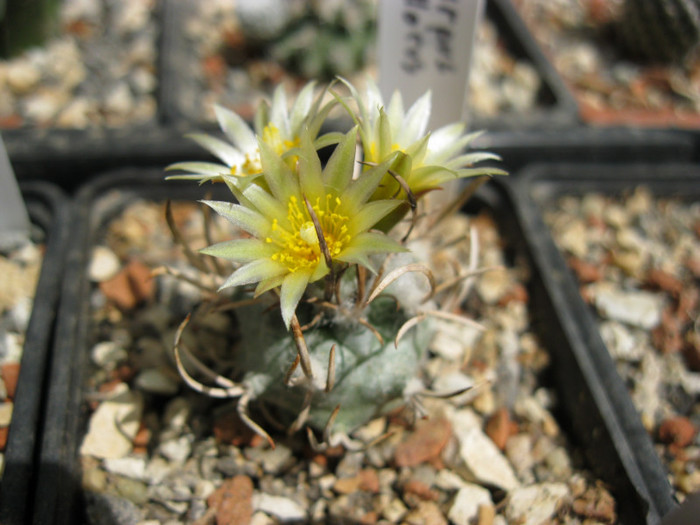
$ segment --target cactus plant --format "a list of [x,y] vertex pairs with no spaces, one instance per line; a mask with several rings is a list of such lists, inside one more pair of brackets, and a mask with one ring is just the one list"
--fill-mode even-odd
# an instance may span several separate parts
[[624,4],[617,25],[623,43],[632,54],[645,59],[658,62],[681,61],[692,49],[697,48],[700,38],[700,0],[651,0],[647,1],[627,0]]
[[241,2],[236,8],[239,25],[250,46],[284,66],[288,70],[305,79],[331,80],[335,75],[347,75],[362,70],[372,59],[373,44],[376,36],[376,6],[373,0],[353,0],[341,2],[325,0],[299,3],[286,0],[282,2],[267,1]]
[[[251,399],[273,406],[276,419],[295,431],[306,424],[329,435],[345,436],[383,410],[411,399],[416,390],[414,379],[432,335],[432,317],[470,322],[450,313],[466,275],[438,285],[429,264],[431,243],[425,241],[435,223],[446,214],[429,210],[430,194],[449,179],[486,176],[505,173],[494,167],[471,167],[476,162],[497,157],[486,153],[462,152],[475,135],[465,134],[463,124],[449,125],[430,134],[425,129],[430,109],[429,93],[404,112],[400,95],[394,95],[385,112],[379,91],[371,81],[364,97],[346,80],[349,97],[332,90],[331,102],[320,104],[325,91],[312,102],[313,84],[304,89],[289,113],[279,87],[271,106],[262,106],[256,118],[257,136],[240,117],[221,107],[216,110],[222,129],[234,145],[204,134],[192,136],[225,163],[178,163],[169,168],[189,172],[170,177],[226,183],[236,202],[204,201],[210,207],[233,224],[240,232],[231,239],[200,250],[198,268],[205,270],[208,256],[234,261],[235,271],[219,278],[221,297],[183,322],[175,340],[175,355],[180,373],[191,386],[213,396],[238,398],[239,413],[249,426],[273,442],[265,430],[247,412]],[[205,311],[222,307],[221,300],[236,308],[239,342],[232,356],[233,378],[216,375],[188,349],[186,331]],[[319,134],[324,118],[336,103],[344,107],[358,124],[346,133]],[[331,144],[335,149],[323,167],[318,150]],[[215,381],[216,386],[206,386],[191,374],[194,369]],[[358,138],[364,152],[364,161],[356,161]]]

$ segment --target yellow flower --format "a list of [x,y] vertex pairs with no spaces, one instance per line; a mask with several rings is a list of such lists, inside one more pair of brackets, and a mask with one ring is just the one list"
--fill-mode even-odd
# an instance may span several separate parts
[[[402,163],[399,173],[415,196],[419,196],[428,191],[435,189],[448,180],[481,175],[507,174],[502,170],[490,167],[472,168],[475,163],[486,160],[499,160],[498,156],[490,153],[478,152],[465,153],[465,149],[480,133],[467,133],[465,124],[459,122],[442,127],[431,133],[426,132],[431,110],[431,95],[428,91],[405,112],[400,91],[393,94],[386,109],[379,89],[372,80],[368,78],[366,94],[363,98],[353,85],[343,79],[358,107],[359,114],[355,115],[346,107],[360,127],[360,135],[366,163],[373,164],[381,162],[399,150],[407,155],[409,161]],[[386,198],[401,195],[401,187],[395,179],[388,175],[372,198]]]
[[[304,128],[316,138],[323,121],[331,107],[330,103],[319,110],[321,99],[320,95],[314,101],[314,82],[305,86],[289,109],[283,85],[278,86],[273,95],[272,104],[263,103],[257,109],[253,130],[238,114],[218,105],[214,107],[218,123],[228,141],[203,133],[187,135],[218,158],[223,164],[211,162],[180,162],[168,166],[166,170],[180,170],[186,173],[169,176],[168,179],[196,180],[202,183],[207,181],[228,183],[243,188],[262,174],[261,156],[258,141],[262,140],[278,155],[283,156],[289,151],[299,146],[299,138]],[[288,161],[291,167],[296,160],[291,156]]]
[[242,264],[227,280],[221,288],[257,283],[255,295],[279,287],[282,318],[288,328],[296,308],[308,285],[324,277],[330,270],[327,259],[331,260],[331,267],[337,264],[360,264],[371,268],[368,256],[372,254],[405,251],[399,243],[382,233],[369,230],[400,204],[400,200],[368,200],[399,154],[363,172],[356,180],[352,179],[357,132],[356,127],[342,138],[324,169],[309,134],[302,134],[298,151],[299,159],[293,169],[278,155],[272,146],[262,139],[259,143],[265,188],[256,184],[249,185],[238,194],[239,204],[215,201],[205,201],[215,211],[250,234],[252,238],[230,240],[204,249],[203,253],[232,260]]

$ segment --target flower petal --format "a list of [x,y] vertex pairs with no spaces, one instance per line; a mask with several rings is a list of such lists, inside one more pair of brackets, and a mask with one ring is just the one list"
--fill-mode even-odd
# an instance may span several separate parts
[[258,239],[233,239],[235,240],[226,241],[209,246],[200,250],[200,253],[207,255],[218,257],[243,263],[271,256],[274,252],[274,247]]
[[187,137],[192,139],[205,149],[217,157],[230,167],[239,165],[245,161],[243,154],[237,149],[224,141],[209,135],[200,133],[193,134],[188,134]]
[[382,200],[372,201],[366,204],[353,218],[351,222],[351,229],[350,234],[355,235],[365,231],[373,227],[378,222],[397,207],[405,201],[397,199]]
[[411,107],[408,111],[404,120],[402,128],[396,139],[397,144],[409,144],[425,134],[425,132],[431,112],[431,92],[428,91],[418,99]]
[[394,93],[391,98],[387,109],[387,113],[391,126],[392,136],[397,137],[400,133],[403,122],[404,115],[403,98],[402,100],[401,92],[397,90]]
[[280,305],[282,316],[285,326],[289,329],[291,318],[294,314],[297,306],[309,282],[311,274],[307,272],[298,271],[298,272],[289,273],[284,279],[281,286],[280,299]]
[[254,297],[257,297],[270,290],[281,285],[286,275],[284,274],[278,276],[267,279],[260,281],[254,292]]
[[271,222],[275,218],[279,220],[287,216],[287,210],[284,204],[275,198],[258,185],[252,184],[242,193],[246,200]]
[[351,181],[354,169],[354,163],[356,155],[357,129],[356,125],[350,132],[346,134],[338,144],[323,170],[323,178],[326,187],[331,188],[339,194],[342,193]]
[[244,152],[251,152],[255,150],[257,146],[257,141],[254,133],[250,128],[247,122],[242,119],[239,115],[219,105],[214,105],[214,111],[219,125],[229,139]]
[[377,188],[390,167],[396,162],[397,158],[404,154],[396,152],[383,162],[362,172],[358,178],[350,182],[347,188],[342,195],[343,211],[351,214],[355,214],[361,205],[367,201],[367,200]]
[[260,140],[259,145],[263,175],[274,197],[283,202],[286,202],[290,196],[298,194],[298,187],[297,178],[290,168],[278,154],[266,143]]
[[289,138],[291,134],[288,115],[288,108],[285,88],[283,84],[279,84],[273,93],[272,105],[270,112],[270,123],[277,127],[283,138]]
[[309,114],[313,101],[313,94],[315,86],[315,82],[312,81],[307,84],[299,93],[292,107],[290,118],[290,131],[292,135],[299,135],[302,124]]
[[244,206],[228,202],[202,200],[201,202],[209,206],[220,215],[229,221],[252,235],[260,238],[266,234],[270,226],[270,222],[261,214]]
[[220,290],[231,287],[245,285],[260,281],[267,280],[282,275],[288,271],[285,266],[270,259],[258,259],[248,263],[234,271],[219,289]]
[[325,192],[322,175],[322,166],[318,154],[308,133],[303,133],[301,137],[301,145],[299,159],[298,173],[299,183],[302,194],[306,196],[311,203],[315,202],[316,198],[324,198]]
[[372,254],[381,253],[402,252],[409,251],[395,240],[384,234],[376,232],[365,232],[356,236],[350,243],[336,258],[337,259],[349,263],[356,263],[361,264],[370,268],[367,256]]
[[176,170],[180,170],[188,172],[191,174],[197,174],[215,176],[220,176],[223,174],[230,174],[230,170],[228,166],[223,165],[210,162],[199,162],[193,161],[191,162],[180,162],[169,165],[164,169],[167,171]]

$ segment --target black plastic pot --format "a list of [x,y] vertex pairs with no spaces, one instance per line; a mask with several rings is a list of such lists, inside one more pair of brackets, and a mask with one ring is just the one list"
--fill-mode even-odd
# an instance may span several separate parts
[[[474,129],[502,130],[532,128],[536,126],[563,127],[576,125],[578,121],[578,107],[568,88],[542,52],[509,0],[486,0],[485,15],[496,27],[504,45],[513,57],[529,62],[537,72],[542,82],[536,97],[536,107],[531,111],[524,113],[509,112],[495,117],[476,118],[470,125]],[[163,55],[161,63],[163,83],[171,89],[161,91],[162,114],[168,124],[187,123],[191,126],[214,129],[214,124],[202,122],[198,113],[198,106],[202,93],[201,80],[196,73],[200,67],[200,60],[183,27],[189,19],[194,3],[172,2],[164,4],[163,21]]]
[[[84,503],[81,499],[80,483],[81,475],[78,451],[87,422],[87,410],[82,396],[84,373],[89,365],[88,342],[90,284],[87,273],[91,249],[101,228],[130,202],[136,199],[185,199],[192,200],[204,198],[206,192],[211,192],[211,187],[201,188],[186,182],[165,182],[162,170],[133,168],[108,173],[84,185],[74,199],[71,221],[71,237],[67,246],[66,267],[56,330],[54,357],[51,364],[47,399],[44,416],[44,431],[40,448],[40,460],[36,493],[40,504],[33,506],[33,524],[70,524],[84,522]],[[105,516],[105,523],[116,523],[114,517]]]
[[[161,101],[172,89],[161,73],[162,46],[166,43],[160,40],[156,45],[158,56],[156,60],[158,83],[154,96],[158,107],[153,118],[145,122],[131,123],[119,127],[95,126],[82,129],[28,126],[1,130],[7,151],[19,180],[47,180],[69,191],[73,190],[89,176],[101,170],[116,168],[135,163],[142,165],[158,165],[181,159],[183,151],[192,150],[192,156],[197,153],[191,142],[182,139],[183,132],[172,130],[163,126],[163,113]],[[162,27],[162,5],[170,2],[159,2],[154,14],[156,24]]]
[[[615,470],[629,479],[638,499],[647,509],[645,523],[656,523],[673,509],[676,504],[665,470],[622,380],[616,371],[614,362],[600,335],[593,313],[581,298],[577,281],[554,242],[541,214],[543,209],[563,194],[580,196],[594,191],[607,195],[622,195],[640,185],[647,187],[657,196],[697,201],[700,194],[700,173],[695,165],[683,164],[561,164],[533,165],[511,181],[510,188],[517,196],[516,211],[522,224],[524,237],[531,250],[544,293],[537,300],[550,305],[551,314],[547,319],[549,339],[554,348],[559,348],[565,372],[560,378],[562,382],[575,382],[581,379],[577,370],[586,370],[597,377],[600,391],[592,391],[586,396],[569,395],[562,399],[569,410],[579,410],[580,415],[571,422],[582,436],[593,443],[608,443],[616,450],[617,462],[601,455],[597,460],[601,467]],[[600,420],[589,420],[586,407],[594,403],[601,407]]]
[[39,441],[44,388],[62,277],[66,241],[68,236],[68,212],[64,196],[59,189],[46,183],[21,184],[21,188],[38,240],[45,243],[45,250],[31,315],[26,333],[13,411],[5,453],[5,464],[3,477],[0,487],[0,522],[6,525],[23,524],[29,515],[34,491],[37,448]]
[[[201,197],[211,186],[204,188],[188,183],[163,182],[162,171],[131,169],[105,174],[82,188],[74,205],[73,234],[70,243],[57,330],[56,345],[49,386],[37,492],[42,504],[34,506],[34,523],[74,523],[81,519],[80,512],[82,508],[78,451],[87,423],[87,411],[83,397],[83,372],[88,365],[89,284],[86,272],[90,251],[102,227],[128,204],[138,198],[161,200],[168,198],[193,200]],[[542,275],[539,265],[534,265],[530,290],[532,317],[542,322],[534,327],[552,355],[552,377],[564,379],[556,383],[557,394],[564,402],[561,424],[572,441],[585,452],[589,466],[610,488],[617,501],[620,522],[634,524],[653,521],[647,517],[648,492],[638,468],[631,438],[613,403],[608,376],[600,373],[597,365],[577,341],[569,342],[570,331],[561,331],[556,310],[559,306],[556,298],[550,297],[549,277]],[[488,207],[498,221],[503,236],[511,243],[512,256],[532,260],[525,234],[514,212],[512,198],[496,183],[483,187],[466,209],[471,212]],[[649,515],[658,516],[670,508],[670,504],[659,508],[653,506]]]
[[511,111],[493,118],[476,118],[469,124],[472,129],[505,130],[531,129],[543,127],[552,128],[572,127],[579,123],[578,106],[573,95],[559,74],[542,51],[510,0],[486,0],[485,16],[494,23],[507,50],[514,58],[529,62],[541,78],[541,85],[537,94],[535,107],[531,111],[520,114]]
[[696,137],[688,133],[670,130],[639,130],[628,128],[607,128],[603,129],[580,126],[566,129],[554,129],[544,125],[535,132],[531,130],[489,131],[476,139],[473,144],[474,148],[499,154],[503,160],[499,165],[511,172],[511,178],[519,178],[522,169],[534,163],[573,162],[592,163],[644,163],[689,162],[697,161],[700,153]]

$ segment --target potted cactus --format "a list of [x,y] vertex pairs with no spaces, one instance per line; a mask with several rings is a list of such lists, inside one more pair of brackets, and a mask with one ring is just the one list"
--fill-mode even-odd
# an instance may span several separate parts
[[[576,443],[555,411],[556,399],[545,371],[551,362],[529,317],[551,314],[528,312],[528,265],[505,193],[492,184],[474,189],[498,168],[471,165],[494,156],[464,150],[473,137],[458,123],[426,134],[429,94],[405,111],[398,94],[385,105],[373,85],[363,94],[342,80],[316,95],[312,84],[289,106],[281,89],[259,110],[252,130],[242,118],[223,108],[215,109],[225,137],[197,134],[189,137],[219,158],[220,162],[182,162],[169,166],[167,183],[162,171],[133,168],[109,173],[80,190],[75,207],[76,234],[71,243],[46,412],[38,488],[43,504],[34,509],[36,522],[94,521],[105,514],[120,522],[143,520],[246,523],[253,519],[306,522],[419,521],[431,519],[465,522],[494,512],[511,521],[558,515],[613,523],[617,515],[631,520],[644,515],[624,474],[601,478],[577,460]],[[323,120],[333,106],[349,113],[355,125],[343,133],[321,134]],[[571,396],[605,395],[594,377],[562,384]],[[437,191],[453,179],[476,176],[458,192]],[[613,447],[605,452],[607,473],[616,465]]]
[[[405,113],[397,93],[384,111],[377,86],[370,84],[367,100],[349,83],[350,98],[338,96],[322,107],[320,97],[312,102],[313,84],[306,86],[287,116],[282,89],[278,89],[271,109],[262,106],[256,117],[257,137],[239,115],[217,106],[218,121],[234,147],[204,134],[193,138],[221,159],[225,165],[184,162],[169,167],[190,172],[168,178],[224,182],[236,200],[204,202],[240,230],[238,237],[203,249],[200,253],[236,262],[235,271],[219,283],[219,290],[242,289],[256,283],[256,289],[229,294],[228,300],[246,304],[237,309],[241,343],[234,359],[236,368],[245,371],[241,379],[232,383],[217,375],[217,379],[228,386],[208,390],[192,378],[182,363],[183,341],[179,332],[174,345],[179,370],[190,384],[211,394],[238,398],[240,413],[254,430],[273,440],[245,414],[245,403],[259,398],[292,413],[292,430],[297,430],[307,422],[316,429],[347,434],[406,396],[431,336],[430,318],[450,316],[439,308],[442,301],[455,301],[449,293],[437,297],[434,273],[420,259],[430,259],[430,253],[413,253],[407,241],[423,227],[417,205],[442,184],[456,179],[505,173],[497,168],[471,166],[496,156],[486,153],[462,153],[475,134],[464,134],[464,125],[456,124],[425,134],[430,104],[429,93]],[[356,124],[348,133],[318,134],[324,117],[336,103],[346,108]],[[323,167],[317,150],[330,144],[336,147]],[[431,215],[433,226],[447,215],[436,210],[419,212]],[[364,155],[359,165],[356,158],[358,138]],[[203,259],[198,266],[208,268]]]

